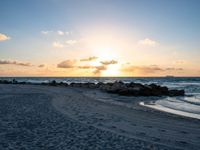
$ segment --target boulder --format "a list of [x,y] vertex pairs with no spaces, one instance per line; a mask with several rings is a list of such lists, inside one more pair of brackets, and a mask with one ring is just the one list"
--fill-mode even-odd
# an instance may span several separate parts
[[164,87],[155,84],[145,85],[138,83],[127,83],[127,84],[120,82],[116,82],[111,85],[112,84],[102,84],[100,85],[100,89],[110,93],[115,93],[120,95],[129,96],[182,96],[184,95],[184,91],[182,90],[169,90],[167,87],[163,86]]
[[89,82],[88,87],[93,89],[98,87],[97,86],[95,83],[90,83]]
[[17,80],[13,79],[12,82],[13,84],[17,84],[19,82]]
[[114,92],[118,92],[119,91],[127,88],[127,86],[122,82],[115,82],[111,85],[110,86],[110,91]]
[[58,85],[63,86],[68,86],[68,84],[63,82],[59,82],[61,83],[58,83]]
[[184,96],[185,95],[185,91],[183,90],[170,90],[169,92],[169,96]]
[[82,85],[82,83],[71,83],[70,86],[73,87],[81,87]]
[[49,85],[52,86],[56,86],[57,84],[58,83],[54,80],[50,82]]
[[111,88],[111,86],[107,84],[101,84],[99,87],[99,89],[109,92]]
[[4,80],[0,80],[0,84],[11,84],[12,82],[13,81]]

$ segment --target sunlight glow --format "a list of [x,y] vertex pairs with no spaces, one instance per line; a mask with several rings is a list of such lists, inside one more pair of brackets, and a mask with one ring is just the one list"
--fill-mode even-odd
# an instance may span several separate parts
[[99,59],[101,61],[109,60],[116,59],[117,55],[117,54],[112,48],[108,47],[99,47],[94,49],[94,53]]
[[109,77],[113,76],[111,77],[115,76],[119,76],[120,74],[120,69],[119,71],[120,65],[118,64],[113,64],[115,65],[111,65],[107,67],[107,70],[103,71],[102,72],[102,76],[109,76],[107,77],[111,76]]

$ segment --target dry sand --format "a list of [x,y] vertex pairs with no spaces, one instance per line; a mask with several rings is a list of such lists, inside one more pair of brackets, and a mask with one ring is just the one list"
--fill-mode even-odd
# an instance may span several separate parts
[[[181,149],[200,150],[200,122],[199,120],[187,118],[161,112],[140,106],[138,104],[140,100],[147,101],[154,98],[148,98],[136,97],[138,98],[120,96],[104,93],[96,90],[64,87],[55,87],[35,85],[0,85],[0,149],[25,149],[29,150],[34,149],[50,149],[55,150],[68,149],[92,149],[90,150],[101,149],[103,150],[108,149],[167,149]],[[131,105],[126,104],[131,101]]]

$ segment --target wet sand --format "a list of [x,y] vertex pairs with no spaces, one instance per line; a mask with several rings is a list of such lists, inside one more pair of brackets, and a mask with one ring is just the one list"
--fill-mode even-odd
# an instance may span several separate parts
[[[0,85],[0,149],[54,149],[58,150],[65,149],[103,149],[159,149],[191,149],[200,150],[200,121],[195,119],[187,118],[153,110],[139,105],[140,100],[147,101],[152,98],[128,98],[111,94],[104,93],[96,90],[80,88],[60,87],[56,87],[36,85]],[[133,101],[131,106],[121,102],[124,101],[129,101]]]

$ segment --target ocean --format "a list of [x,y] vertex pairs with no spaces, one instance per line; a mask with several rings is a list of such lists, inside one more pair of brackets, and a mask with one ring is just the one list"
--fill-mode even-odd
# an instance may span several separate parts
[[166,86],[171,89],[184,89],[186,93],[187,94],[183,97],[166,97],[159,99],[161,100],[154,101],[150,104],[146,104],[140,101],[141,105],[162,111],[164,111],[175,114],[184,116],[189,117],[200,119],[200,77],[98,77],[100,78],[94,77],[0,77],[0,80],[11,80],[15,79],[19,82],[23,82],[23,81],[32,83],[37,84],[44,82],[46,83],[54,80],[57,82],[71,83],[74,82],[91,82],[95,83],[102,82],[106,83],[110,82],[121,81],[128,83],[129,82],[134,82],[138,83],[149,84],[154,83],[159,85]]

